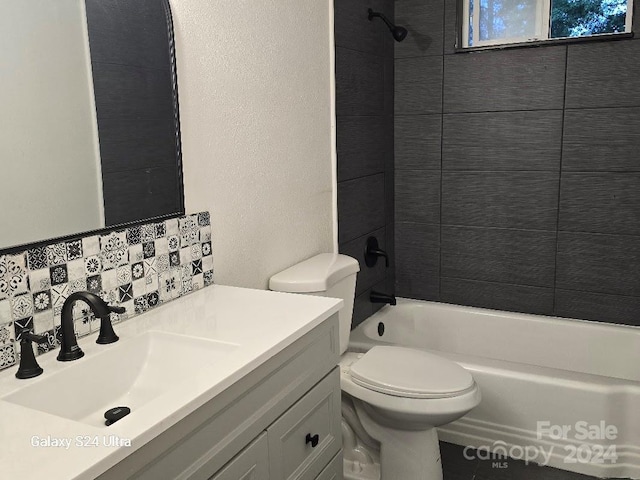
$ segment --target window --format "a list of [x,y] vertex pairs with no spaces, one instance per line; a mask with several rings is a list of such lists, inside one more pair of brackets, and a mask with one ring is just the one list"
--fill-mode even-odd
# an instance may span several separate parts
[[632,0],[462,0],[463,9],[462,36],[462,44],[463,48],[545,41],[559,39],[624,33],[631,32]]

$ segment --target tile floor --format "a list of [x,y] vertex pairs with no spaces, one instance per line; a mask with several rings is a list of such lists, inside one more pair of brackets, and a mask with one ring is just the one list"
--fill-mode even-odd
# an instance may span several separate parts
[[588,476],[549,467],[543,467],[533,464],[527,465],[522,461],[507,459],[502,462],[504,468],[496,468],[491,460],[468,460],[463,454],[464,447],[452,444],[440,442],[444,480],[595,480],[595,477]]

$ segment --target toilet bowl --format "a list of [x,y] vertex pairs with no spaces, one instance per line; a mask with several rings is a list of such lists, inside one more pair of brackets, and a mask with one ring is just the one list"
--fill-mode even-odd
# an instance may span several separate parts
[[[367,435],[379,442],[380,478],[385,479],[401,478],[408,480],[442,480],[442,473],[436,427],[449,423],[464,415],[480,403],[480,392],[471,375],[459,365],[427,352],[402,347],[378,346],[363,354],[347,352],[342,355],[340,363],[341,373],[341,389],[352,401],[359,421]],[[352,462],[347,465],[348,469],[357,471],[368,468],[363,460],[357,466]],[[345,479],[359,479],[368,478],[345,470]]]
[[463,416],[480,403],[480,390],[470,373],[456,363],[424,351],[398,346],[377,346],[365,353],[347,352],[355,291],[356,277],[360,267],[355,259],[341,254],[320,254],[274,275],[270,280],[270,290],[343,298],[345,305],[339,312],[339,324],[341,387],[343,394],[343,425],[344,475],[346,480],[442,480],[442,472],[437,432],[436,427],[449,423]]

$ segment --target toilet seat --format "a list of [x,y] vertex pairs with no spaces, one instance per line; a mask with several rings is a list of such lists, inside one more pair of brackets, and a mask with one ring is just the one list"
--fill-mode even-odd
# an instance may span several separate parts
[[376,408],[382,409],[395,418],[410,418],[429,417],[432,425],[441,425],[460,417],[459,412],[471,410],[480,402],[480,391],[474,380],[470,388],[463,392],[445,397],[433,398],[413,398],[405,396],[401,396],[380,392],[356,383],[352,376],[352,366],[361,360],[367,354],[363,353],[347,352],[342,355],[340,362],[341,376],[341,388],[343,392]]
[[476,387],[472,375],[459,365],[449,360],[421,350],[397,346],[375,346],[351,365],[350,372],[352,381],[361,386],[380,393],[406,398],[427,399],[448,398],[461,395]]

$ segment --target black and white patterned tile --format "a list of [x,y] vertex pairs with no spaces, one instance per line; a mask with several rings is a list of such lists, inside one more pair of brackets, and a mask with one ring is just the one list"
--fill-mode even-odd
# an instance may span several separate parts
[[[27,331],[46,336],[47,343],[36,346],[38,355],[56,349],[59,345],[60,316],[64,302],[72,292],[92,291],[111,304],[117,304],[125,308],[125,314],[112,314],[113,323],[120,322],[196,290],[213,284],[213,265],[210,218],[209,211],[132,227],[102,235],[93,235],[33,248],[18,254],[0,255],[0,369],[11,367],[18,361],[20,336]],[[100,323],[86,306],[81,303],[74,306],[74,318],[77,336],[81,337],[97,331]]]
[[200,229],[198,223],[198,215],[190,215],[179,219],[179,228],[181,244],[181,247],[186,247],[190,246],[195,243],[198,242],[199,238]]
[[100,256],[102,263],[104,269],[116,268],[129,262],[128,254],[129,246],[127,239],[126,231],[116,231],[108,234],[100,236]]
[[14,331],[12,327],[12,323],[8,323],[0,325],[0,344],[5,344],[11,342],[14,338]]
[[82,240],[74,240],[72,241],[66,242],[67,257],[68,261],[71,261],[83,258]]
[[34,311],[39,312],[43,312],[52,309],[52,298],[50,290],[44,290],[33,294],[33,305]]
[[28,268],[31,270],[37,270],[47,268],[49,265],[46,247],[39,247],[32,249],[28,250],[27,254],[28,262]]
[[28,288],[28,277],[26,263],[26,255],[24,252],[16,255],[6,255],[0,256],[0,300],[8,298],[17,294],[27,292]]
[[48,262],[50,266],[60,265],[67,262],[67,252],[65,243],[56,243],[58,244],[49,245],[46,250],[47,252]]
[[14,343],[11,343],[0,346],[0,369],[7,368],[13,366],[16,362],[16,352]]

